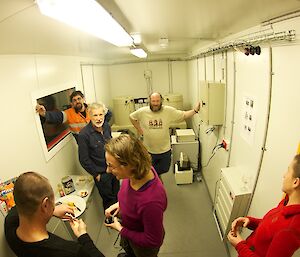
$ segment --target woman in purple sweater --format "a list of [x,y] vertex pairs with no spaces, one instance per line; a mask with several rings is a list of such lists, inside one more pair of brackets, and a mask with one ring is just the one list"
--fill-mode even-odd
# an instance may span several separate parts
[[[113,216],[113,223],[106,225],[115,229],[121,233],[121,245],[127,253],[118,254],[118,257],[156,257],[163,242],[164,235],[163,220],[163,214],[167,206],[167,199],[165,190],[156,172],[151,166],[151,157],[140,140],[126,134],[123,134],[118,137],[111,139],[106,145],[106,151],[107,171],[116,176],[118,180],[123,179],[121,188],[118,194],[118,202],[104,211],[107,217]],[[118,212],[121,215],[122,225],[115,216]]]

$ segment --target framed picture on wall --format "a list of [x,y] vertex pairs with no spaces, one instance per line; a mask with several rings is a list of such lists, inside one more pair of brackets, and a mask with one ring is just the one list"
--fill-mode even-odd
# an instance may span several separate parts
[[[40,139],[43,150],[45,155],[46,161],[49,161],[68,141],[72,139],[72,135],[68,125],[63,123],[50,123],[46,121],[46,119],[35,112],[36,125]],[[33,109],[34,111],[37,104],[43,105],[47,111],[56,112],[60,112],[69,108],[70,108],[70,96],[75,90],[75,82],[72,82],[61,85],[59,85],[44,89],[39,90],[32,93],[32,99]]]

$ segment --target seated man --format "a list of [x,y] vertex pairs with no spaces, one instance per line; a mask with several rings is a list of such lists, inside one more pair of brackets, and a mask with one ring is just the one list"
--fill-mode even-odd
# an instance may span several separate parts
[[[229,241],[236,249],[239,257],[291,257],[300,246],[300,156],[298,153],[294,158],[284,175],[282,189],[286,193],[286,197],[281,201],[277,207],[271,210],[261,219],[250,217],[240,217],[232,222],[232,228],[227,237]],[[241,236],[239,232],[239,227],[246,227],[254,231],[245,241]]]
[[[54,199],[54,193],[47,179],[39,174],[34,172],[27,172],[20,175],[16,181],[14,189],[14,195],[16,206],[12,208],[5,219],[5,233],[6,239],[10,247],[18,257],[23,257],[35,256],[54,257],[105,257],[96,247],[87,233],[85,224],[82,220],[72,219],[70,215],[75,215],[71,207],[64,205],[55,206]],[[68,218],[72,229],[76,237],[78,237],[78,242],[65,240],[47,231],[46,226],[48,222],[53,215],[62,218]]]

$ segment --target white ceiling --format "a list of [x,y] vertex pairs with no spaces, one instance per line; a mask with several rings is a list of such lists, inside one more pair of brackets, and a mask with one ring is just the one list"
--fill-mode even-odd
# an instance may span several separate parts
[[[156,57],[186,56],[195,44],[205,44],[216,42],[221,38],[259,24],[265,21],[300,9],[300,0],[190,0],[98,0],[122,25],[130,33],[137,32],[141,34],[143,43],[149,54],[149,58]],[[79,55],[99,58],[109,61],[133,58],[130,54],[128,48],[118,48],[99,39],[95,38],[45,16],[41,15],[33,0],[0,0],[0,54],[48,54]],[[169,45],[166,49],[159,46],[159,40],[159,39],[166,36],[169,40]]]

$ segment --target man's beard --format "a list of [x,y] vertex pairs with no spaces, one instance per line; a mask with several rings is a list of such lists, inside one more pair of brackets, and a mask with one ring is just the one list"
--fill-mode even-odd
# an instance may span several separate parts
[[76,112],[80,112],[83,106],[81,103],[79,103],[75,105],[74,108]]
[[156,108],[158,109],[153,109],[153,105],[151,104],[150,103],[150,108],[153,112],[157,112],[161,110],[162,106],[162,103],[160,103],[160,105]]
[[93,121],[95,122],[92,122],[92,123],[95,128],[101,128],[102,127],[104,123],[104,119],[98,122]]

